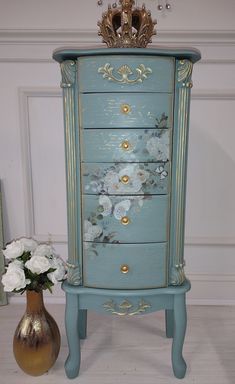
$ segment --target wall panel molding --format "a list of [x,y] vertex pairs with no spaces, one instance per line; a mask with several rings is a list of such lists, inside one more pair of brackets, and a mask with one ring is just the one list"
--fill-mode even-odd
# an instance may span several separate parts
[[[95,47],[107,47],[101,41],[97,34],[97,30],[65,29],[0,29],[0,62],[30,62],[28,63],[40,62],[53,63],[51,56],[53,50],[62,46],[80,47],[80,48],[97,46]],[[235,30],[175,30],[161,30],[157,32],[157,36],[153,40],[153,45],[189,46],[190,45],[202,50],[202,61],[197,65],[210,64],[235,64],[235,56],[231,47],[235,45]],[[220,54],[219,49],[223,49],[223,55]]]
[[[3,29],[0,32],[0,44],[32,44],[30,43],[39,44],[67,44],[80,43],[93,44],[101,41],[97,34],[97,29],[88,29],[86,30],[76,29]],[[235,30],[192,30],[166,29],[157,31],[157,37],[153,38],[153,44],[159,42],[176,43],[186,43],[204,45],[235,45]]]
[[[230,298],[228,298],[226,292],[230,292],[233,293],[235,288],[235,274],[226,274],[222,275],[212,274],[193,274],[186,274],[192,284],[192,288],[187,296],[187,304],[192,305],[235,305],[235,298],[232,298],[232,293]],[[46,303],[55,304],[65,304],[65,299],[63,290],[56,289],[58,290],[52,295],[45,295],[44,300]],[[25,304],[25,298],[16,294],[9,297],[10,304]]]
[[35,230],[34,196],[33,191],[33,185],[31,161],[30,135],[29,114],[29,98],[36,97],[45,97],[49,98],[54,97],[62,97],[60,88],[44,87],[29,87],[25,88],[19,88],[20,121],[20,125],[22,156],[23,174],[24,184],[23,182],[24,190],[24,202],[25,222],[26,234],[28,237],[32,237],[41,242],[48,241],[48,237],[54,243],[67,243],[67,236],[53,233],[37,234]]

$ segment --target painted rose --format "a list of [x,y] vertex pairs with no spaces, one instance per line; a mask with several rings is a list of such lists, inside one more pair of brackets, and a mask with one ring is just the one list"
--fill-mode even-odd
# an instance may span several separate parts
[[23,254],[24,250],[24,245],[20,240],[16,240],[6,246],[6,249],[2,251],[6,259],[14,259],[19,257]]
[[48,278],[52,281],[53,284],[57,284],[58,282],[63,280],[65,276],[65,268],[64,263],[59,257],[55,257],[51,262],[51,268],[52,268],[56,270],[47,274]]
[[28,268],[32,273],[37,274],[41,274],[47,271],[51,268],[51,264],[50,259],[49,259],[45,256],[34,254],[25,264],[26,268]]
[[24,271],[21,266],[17,263],[12,262],[14,263],[11,263],[7,270],[7,271],[2,277],[2,282],[4,287],[4,291],[8,292],[17,291],[18,291],[25,288],[27,284],[30,284],[30,280],[25,278],[25,274]]
[[150,155],[156,159],[158,160],[167,161],[169,158],[169,142],[168,131],[167,131],[160,136],[162,137],[152,137],[148,140],[146,144],[146,148]]
[[102,233],[102,228],[98,225],[93,225],[89,220],[85,220],[84,225],[84,241],[93,241],[94,239],[99,237]]

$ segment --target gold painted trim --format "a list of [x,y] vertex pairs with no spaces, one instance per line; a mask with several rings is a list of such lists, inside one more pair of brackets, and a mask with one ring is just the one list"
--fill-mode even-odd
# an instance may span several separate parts
[[145,312],[150,308],[151,308],[151,304],[146,303],[142,298],[139,303],[135,306],[130,302],[127,300],[125,300],[119,304],[117,304],[112,300],[109,301],[103,304],[103,306],[105,310],[119,316],[131,316],[144,313]]
[[[110,63],[106,63],[103,67],[100,67],[97,72],[103,74],[103,78],[109,80],[107,81],[111,81],[123,84],[134,84],[141,83],[152,73],[152,69],[148,67],[145,67],[144,64],[140,64],[135,70],[133,70],[126,64],[123,65],[116,70],[116,71],[120,77],[116,77],[113,73],[114,68],[113,67],[112,68]],[[133,75],[134,71],[137,73],[136,78],[132,79],[132,77],[130,80],[129,76]]]

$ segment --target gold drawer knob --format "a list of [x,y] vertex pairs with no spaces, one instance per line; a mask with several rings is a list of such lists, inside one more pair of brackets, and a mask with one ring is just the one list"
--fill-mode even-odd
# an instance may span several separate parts
[[122,104],[120,110],[121,108],[121,112],[124,114],[126,114],[130,113],[131,109],[130,105],[126,104]]
[[120,269],[123,274],[125,274],[129,272],[129,266],[124,264],[125,265],[121,265]]
[[128,184],[129,182],[129,176],[127,175],[123,175],[121,178],[121,182],[124,184]]
[[130,149],[130,145],[129,141],[125,140],[121,143],[121,148],[124,150],[129,150]]
[[121,219],[121,223],[124,225],[128,225],[130,222],[130,218],[129,220],[128,216],[123,216]]

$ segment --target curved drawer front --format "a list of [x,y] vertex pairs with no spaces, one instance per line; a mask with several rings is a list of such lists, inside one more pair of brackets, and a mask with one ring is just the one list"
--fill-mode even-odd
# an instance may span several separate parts
[[82,165],[82,174],[83,178],[82,183],[83,189],[83,193],[91,194],[95,194],[124,195],[132,194],[136,195],[144,193],[145,194],[168,194],[169,163],[127,163],[88,163]]
[[82,130],[83,138],[82,143],[82,161],[87,162],[165,162],[170,159],[171,145],[171,137],[172,131],[164,129],[130,129],[117,129],[113,130],[109,129],[104,130],[100,129]]
[[148,58],[139,56],[117,56],[111,55],[109,56],[84,57],[78,58],[78,66],[79,88],[79,92],[154,92],[172,92],[174,85],[174,58],[158,58],[149,56]]
[[110,196],[102,195],[98,196],[90,195],[83,195],[83,217],[84,221],[83,230],[83,241],[111,243],[132,243],[155,242],[163,242],[167,240],[168,228],[168,211],[169,195],[149,196],[140,195],[138,196]]
[[166,271],[167,269],[167,243],[135,244],[108,244],[86,243],[84,246],[83,263],[84,285],[88,287],[122,289],[138,289],[164,287],[167,283]]
[[172,126],[172,104],[173,96],[170,94],[160,94],[156,93],[144,94],[117,93],[101,94],[95,93],[97,94],[81,94],[79,98],[80,102],[81,127],[84,128],[143,128],[147,127],[152,128],[166,128]]

